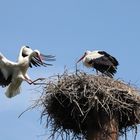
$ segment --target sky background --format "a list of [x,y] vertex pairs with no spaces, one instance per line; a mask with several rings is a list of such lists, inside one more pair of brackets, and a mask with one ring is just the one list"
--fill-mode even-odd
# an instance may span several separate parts
[[[134,84],[138,87],[140,87],[140,46],[140,0],[101,0],[37,0],[26,0],[22,1],[16,0],[0,0],[0,52],[4,54],[10,60],[16,61],[21,45],[27,45],[34,49],[39,49],[42,53],[56,55],[57,61],[53,63],[54,67],[44,68],[36,68],[29,70],[29,74],[32,79],[35,79],[39,77],[47,77],[64,71],[65,65],[69,71],[73,71],[75,68],[75,61],[87,50],[104,50],[116,57],[120,64],[118,68],[118,71],[115,77]],[[24,82],[22,85],[22,90],[21,94],[11,99],[7,98],[4,93],[5,89],[1,88],[0,101],[0,140],[46,140],[44,125],[40,123],[40,110],[36,109],[25,113],[22,117],[18,119],[18,116],[32,104],[34,100],[38,98],[40,94],[35,86],[31,86]],[[132,140],[134,137],[134,133],[130,132],[129,134],[128,140]],[[80,69],[91,72],[93,70],[88,70],[79,64]],[[139,128],[137,139],[140,139],[140,130]],[[122,136],[119,140],[125,140]],[[41,88],[39,92],[43,92]]]

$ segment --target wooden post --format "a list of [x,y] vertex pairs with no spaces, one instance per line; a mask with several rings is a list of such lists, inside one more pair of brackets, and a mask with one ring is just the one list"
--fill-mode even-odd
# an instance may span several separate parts
[[100,125],[99,123],[100,127],[99,129],[99,125],[97,129],[96,130],[95,126],[91,127],[93,126],[89,125],[90,126],[88,132],[87,140],[118,140],[118,129],[119,131],[118,126],[118,122],[116,118],[117,117],[115,117],[111,119],[107,118],[103,120],[102,121]]

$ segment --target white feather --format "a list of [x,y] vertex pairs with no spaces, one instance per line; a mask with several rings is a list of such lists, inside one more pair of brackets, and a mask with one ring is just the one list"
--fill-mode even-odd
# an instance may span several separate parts
[[21,79],[17,79],[14,81],[8,86],[6,91],[5,94],[8,98],[12,98],[13,97],[20,93],[20,87],[23,80]]
[[86,56],[82,59],[84,60],[82,60],[84,65],[87,67],[93,67],[93,65],[88,63],[90,62],[90,61],[101,57],[105,55],[102,55],[97,52],[99,51],[91,51],[93,52],[89,51],[86,51]]

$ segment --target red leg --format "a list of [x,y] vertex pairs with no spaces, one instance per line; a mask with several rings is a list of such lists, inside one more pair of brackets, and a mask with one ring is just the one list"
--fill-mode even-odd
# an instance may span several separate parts
[[47,79],[45,78],[39,78],[33,81],[30,81],[29,85],[30,84],[38,85],[41,84],[47,84],[45,83],[35,83],[40,80],[41,81]]

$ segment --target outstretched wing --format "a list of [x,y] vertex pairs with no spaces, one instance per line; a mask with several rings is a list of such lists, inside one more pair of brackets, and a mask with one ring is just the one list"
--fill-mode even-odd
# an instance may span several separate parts
[[9,85],[11,83],[12,79],[12,74],[9,74],[7,79],[6,80],[3,73],[0,68],[0,86],[5,87]]
[[[44,67],[48,66],[52,66],[53,65],[45,62],[50,61],[55,61],[55,59],[56,61],[55,56],[49,55],[40,54],[40,56],[43,61],[43,63],[41,63],[39,59],[37,58],[39,57],[33,57],[32,59],[32,63],[34,66],[46,66]],[[35,64],[33,64],[33,63],[34,63]]]
[[12,76],[14,72],[14,69],[17,64],[18,63],[15,63],[9,60],[0,53],[0,86],[4,87],[9,85],[10,84],[12,80]]
[[[52,66],[53,65],[45,62],[50,61],[55,61],[55,56],[49,55],[40,54],[41,59],[42,57],[43,63],[41,63],[38,57],[32,57],[31,61],[30,61],[29,65],[32,69],[33,66],[37,67],[38,66],[46,66],[44,67],[48,66]],[[26,57],[30,55],[33,51],[32,49],[28,47],[27,49],[26,47],[22,53],[22,57]]]

